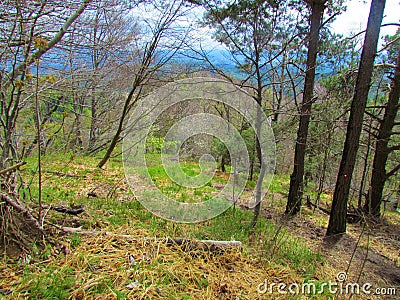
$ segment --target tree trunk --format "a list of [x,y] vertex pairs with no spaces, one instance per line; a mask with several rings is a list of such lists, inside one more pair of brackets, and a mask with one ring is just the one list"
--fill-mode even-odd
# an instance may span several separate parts
[[319,203],[324,187],[326,177],[326,173],[328,165],[328,161],[330,153],[331,142],[334,129],[330,130],[327,127],[328,135],[326,141],[324,152],[324,156],[322,165],[320,175],[318,182],[318,186],[317,195],[315,203],[317,209],[319,207]]
[[89,152],[93,150],[95,146],[97,139],[97,133],[98,129],[97,122],[98,115],[97,114],[97,100],[94,89],[92,92],[91,105],[91,117],[89,135],[89,139],[88,150]]
[[99,78],[98,73],[99,63],[98,46],[97,42],[98,36],[97,37],[98,31],[99,19],[98,15],[99,13],[98,11],[94,19],[93,30],[93,38],[92,61],[92,70],[91,95],[91,118],[89,134],[89,142],[88,149],[89,151],[93,150],[97,139],[98,123],[98,115],[97,111],[98,101],[96,93],[97,93],[97,81]]
[[334,193],[328,228],[327,231],[327,236],[346,233],[346,224],[347,206],[352,176],[356,160],[365,109],[368,97],[373,69],[374,59],[376,55],[379,35],[385,4],[385,0],[372,0],[361,58],[356,83],[355,90],[350,112],[350,116],[347,128],[346,138]]
[[294,160],[294,168],[291,176],[288,200],[285,213],[291,215],[297,214],[300,210],[303,191],[304,161],[311,110],[313,99],[313,94],[314,86],[316,61],[318,49],[319,31],[325,6],[325,1],[314,1],[312,4],[312,10],[310,18],[311,22],[309,37],[309,41],[307,59],[307,68],[304,86],[304,90],[299,125],[296,142]]
[[261,71],[259,61],[260,63],[260,55],[258,47],[258,42],[256,37],[254,35],[254,44],[253,44],[255,51],[255,65],[257,80],[257,86],[256,97],[255,99],[258,105],[257,107],[256,126],[255,130],[256,132],[256,142],[255,147],[258,160],[260,166],[260,170],[256,185],[255,197],[256,203],[253,214],[253,218],[251,224],[252,229],[256,225],[260,212],[261,208],[262,194],[262,184],[265,174],[265,165],[263,161],[262,151],[260,143],[261,129],[262,107],[262,95],[263,91]]
[[225,163],[225,153],[223,153],[223,155],[221,157],[221,172],[225,173],[226,172]]
[[[138,85],[134,85],[134,86],[131,90],[124,104],[123,110],[119,122],[118,127],[108,148],[106,153],[101,161],[99,163],[97,167],[102,168],[110,158],[113,151],[120,139],[121,134],[123,130],[123,126],[125,121],[125,117],[126,117],[129,111],[134,94]],[[138,98],[136,96],[135,102]]]
[[285,77],[285,73],[287,56],[286,50],[283,54],[281,69],[280,80],[280,84],[278,96],[275,110],[274,114],[273,119],[274,122],[278,122],[278,120],[281,108],[283,98],[284,90],[284,83],[286,79]]
[[[252,181],[253,181],[254,173],[254,169],[256,157],[256,147],[254,147],[253,150],[253,152],[250,158],[250,169],[249,180]],[[254,141],[256,142],[257,138],[258,137],[254,137]]]
[[358,203],[357,207],[360,209],[362,206],[362,201],[364,194],[365,181],[366,181],[369,169],[369,165],[368,162],[371,150],[371,146],[372,124],[372,119],[371,117],[370,124],[367,142],[366,151],[364,159],[364,163],[363,170],[361,176],[361,180],[359,190],[358,199]]
[[400,88],[400,50],[397,59],[397,63],[388,100],[385,111],[384,117],[380,125],[379,131],[376,143],[371,180],[369,195],[364,207],[368,213],[376,217],[380,217],[380,211],[384,186],[387,178],[386,165],[390,149],[388,149],[388,145],[393,127],[394,127],[396,117],[399,106]]
[[263,162],[261,147],[259,139],[260,135],[261,127],[261,106],[261,90],[260,88],[257,103],[260,105],[257,109],[256,132],[257,137],[256,142],[256,150],[257,156],[260,166],[260,172],[257,181],[256,186],[256,190],[255,194],[256,204],[254,208],[253,217],[251,225],[252,229],[256,225],[260,212],[261,208],[262,194],[262,184],[265,174],[265,165]]
[[73,105],[75,117],[71,133],[73,137],[71,144],[71,148],[75,150],[77,147],[78,151],[81,151],[83,146],[82,134],[81,129],[82,131],[82,122],[81,117],[83,113],[83,104],[84,106],[83,100],[84,102],[83,96],[79,95],[78,95],[76,91],[73,91],[74,96],[73,97]]
[[144,46],[144,51],[138,71],[133,80],[131,89],[125,101],[118,125],[118,127],[102,160],[99,162],[98,167],[101,168],[105,165],[110,158],[113,151],[118,143],[121,139],[121,135],[124,129],[125,119],[133,105],[139,100],[142,92],[142,88],[147,79],[172,58],[172,56],[178,49],[174,50],[170,57],[164,57],[160,63],[154,64],[154,59],[161,40],[167,33],[168,29],[176,19],[178,13],[181,8],[182,2],[176,7],[173,5],[167,6],[159,20],[159,22],[154,29],[153,35],[150,42]]

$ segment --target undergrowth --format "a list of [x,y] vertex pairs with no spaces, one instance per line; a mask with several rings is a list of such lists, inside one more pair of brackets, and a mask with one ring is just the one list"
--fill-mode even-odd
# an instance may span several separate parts
[[[147,211],[134,197],[124,179],[122,163],[117,159],[112,159],[104,169],[95,168],[99,157],[78,156],[70,153],[62,156],[57,155],[45,156],[43,163],[43,202],[47,205],[84,205],[85,213],[75,217],[47,211],[45,227],[54,231],[52,224],[101,232],[116,233],[115,237],[96,237],[78,234],[59,235],[55,238],[60,246],[48,248],[46,257],[34,253],[18,260],[3,258],[0,270],[8,275],[0,280],[0,288],[10,292],[9,299],[24,297],[31,299],[71,299],[96,298],[102,296],[117,299],[149,299],[153,297],[169,299],[213,299],[220,296],[229,299],[253,299],[258,296],[257,285],[270,276],[301,282],[315,277],[316,270],[325,263],[320,255],[310,250],[305,243],[292,235],[276,220],[261,218],[253,230],[249,226],[253,216],[252,211],[233,206],[216,218],[197,224],[183,224],[170,222],[159,218]],[[156,241],[166,237],[179,237],[189,239],[240,241],[244,244],[242,251],[215,255],[198,253],[194,255],[177,250],[166,249],[164,244]],[[33,158],[23,171],[23,177],[28,179],[26,187],[22,193],[26,199],[37,199],[37,172]],[[201,199],[215,189],[214,185],[226,182],[227,174],[217,174],[211,183],[197,190],[193,195]],[[284,194],[287,186],[287,176],[276,176],[270,188],[275,193]],[[153,166],[152,175],[164,189],[173,191],[165,173]],[[199,167],[191,162],[183,166],[188,175],[196,175]],[[117,234],[134,236],[137,241],[128,241]],[[230,268],[217,268],[228,259]],[[155,240],[148,245],[141,240],[147,237]],[[127,262],[129,252],[133,252],[134,262]],[[221,282],[230,277],[230,282]],[[239,280],[249,280],[239,284]]]

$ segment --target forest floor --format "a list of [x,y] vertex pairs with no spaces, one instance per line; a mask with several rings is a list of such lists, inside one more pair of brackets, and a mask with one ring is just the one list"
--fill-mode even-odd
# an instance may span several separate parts
[[[197,224],[178,224],[155,217],[135,200],[126,182],[121,161],[113,158],[104,169],[95,168],[98,158],[76,156],[72,154],[64,157],[54,156],[45,157],[43,165],[43,200],[47,205],[84,206],[85,212],[75,216],[48,210],[45,223],[58,245],[35,250],[31,253],[14,257],[1,256],[0,265],[0,295],[7,299],[351,299],[397,299],[400,291],[400,214],[386,211],[384,218],[378,222],[348,224],[348,234],[333,241],[324,238],[329,216],[319,210],[303,207],[301,215],[289,220],[283,217],[289,181],[288,176],[275,176],[263,205],[261,217],[255,229],[248,228],[253,214],[246,207],[246,199],[250,196],[251,184],[245,191],[238,207],[228,209],[225,213],[211,220]],[[191,195],[165,180],[165,174],[154,165],[150,164],[150,172],[160,188],[166,193],[173,192],[182,200],[193,198],[206,200],[209,194],[219,190],[227,178],[227,174],[217,173],[211,184]],[[222,251],[189,250],[184,247],[167,245],[165,237],[201,240],[237,240],[243,243],[243,249],[234,248]],[[35,160],[29,162],[22,172],[28,186],[29,197],[37,198],[37,172]],[[369,293],[346,294],[345,287],[357,283],[361,287],[370,284]],[[331,195],[327,193],[322,196],[321,206],[328,208]],[[82,233],[63,233],[61,227],[78,230]],[[338,284],[335,294],[326,287],[328,283]],[[188,163],[186,169],[196,171],[196,165]],[[316,292],[306,290],[315,287]],[[342,276],[348,279],[341,283]]]
[[[373,288],[383,288],[381,293],[392,293],[384,290],[393,286],[397,292],[397,298],[400,289],[400,219],[397,213],[389,213],[382,220],[376,221],[371,220],[367,223],[348,224],[347,234],[340,237],[326,238],[325,236],[328,220],[328,216],[323,212],[307,208],[302,209],[303,215],[287,221],[281,221],[288,230],[295,236],[299,237],[314,251],[321,254],[327,268],[331,268],[333,273],[338,274],[344,272],[346,273],[347,282],[358,283],[361,285],[370,283]],[[278,219],[282,215],[282,211],[269,208],[264,208],[262,215],[268,218],[274,218]],[[381,295],[380,299],[398,299],[390,295]]]

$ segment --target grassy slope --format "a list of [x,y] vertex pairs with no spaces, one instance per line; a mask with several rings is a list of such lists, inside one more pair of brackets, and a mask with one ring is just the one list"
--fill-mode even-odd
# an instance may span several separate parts
[[[43,252],[38,252],[17,261],[3,259],[0,263],[1,276],[0,289],[13,292],[6,298],[55,299],[217,299],[266,299],[272,296],[257,294],[257,286],[267,278],[270,282],[301,283],[314,280],[320,284],[333,276],[320,254],[290,232],[274,217],[261,218],[254,232],[248,231],[253,212],[238,208],[232,208],[213,220],[197,224],[177,224],[157,218],[143,208],[134,198],[124,180],[124,173],[120,160],[111,160],[103,170],[95,168],[98,158],[69,155],[61,156],[46,156],[43,165],[43,200],[46,204],[61,205],[84,205],[87,211],[76,218],[49,211],[46,218],[47,228],[56,231],[49,223],[72,227],[81,226],[83,230],[94,230],[110,233],[101,235],[60,234],[56,237],[63,247],[49,247]],[[167,247],[161,238],[166,236],[198,239],[239,240],[244,243],[244,251],[233,250],[221,253],[188,252],[183,249]],[[287,176],[276,176],[271,186],[271,193],[264,206],[282,210],[288,181]],[[30,191],[33,198],[37,198],[37,186],[36,162],[32,159],[24,170],[24,177],[31,180]],[[200,199],[213,190],[213,183],[223,183],[226,178],[220,173],[212,184],[200,189],[192,196]],[[157,170],[152,170],[160,187],[168,191],[168,185],[163,181],[165,174]],[[184,201],[190,196],[181,197],[186,192],[178,191],[177,195]],[[288,296],[275,293],[274,298],[288,299]],[[187,164],[188,171],[197,169],[195,165]],[[326,299],[326,295],[319,295],[312,298]],[[94,193],[97,197],[87,197],[88,192]],[[53,172],[72,175],[63,177]],[[143,238],[160,238],[150,240]]]

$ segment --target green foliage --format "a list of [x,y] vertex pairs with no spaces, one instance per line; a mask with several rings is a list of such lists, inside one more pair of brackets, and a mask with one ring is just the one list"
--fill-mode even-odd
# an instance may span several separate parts
[[395,64],[398,54],[398,49],[400,49],[400,29],[397,29],[396,33],[393,35],[388,35],[384,37],[385,43],[388,45],[387,50],[387,58],[389,63]]
[[[253,1],[245,1],[207,6],[207,12],[205,16],[204,24],[212,26],[216,29],[214,37],[217,41],[227,46],[237,66],[239,73],[254,82],[261,80],[260,75],[264,77],[273,76],[272,73],[275,66],[269,64],[269,60],[276,55],[279,51],[301,43],[301,34],[297,35],[298,31],[299,25],[294,15],[288,13],[290,4],[286,2],[251,0]],[[260,70],[262,74],[257,74]]]
[[170,141],[166,141],[161,137],[160,137],[153,135],[149,135],[146,139],[146,152],[155,154],[160,152],[161,154],[162,150],[169,153],[172,151],[174,151],[178,144],[178,142]]
[[[245,143],[247,150],[250,163],[252,161],[257,162],[255,147],[256,149],[255,137],[255,133],[252,127],[241,130],[240,134]],[[215,157],[219,159],[223,159],[226,164],[231,164],[231,159],[230,154],[225,144],[219,139],[214,137],[212,141],[211,148],[211,154]],[[256,163],[255,171],[259,171],[258,163]],[[220,167],[221,162],[220,160],[219,165]]]
[[269,187],[269,191],[272,193],[276,193],[280,194],[284,196],[287,196],[289,186],[290,176],[286,174],[275,174],[273,179]]
[[[226,164],[230,164],[230,157],[229,152],[227,148],[223,142],[219,139],[215,137],[214,137],[212,141],[211,148],[211,154],[215,157],[219,159],[224,159],[224,160]],[[220,160],[219,162],[219,167],[220,165]]]

